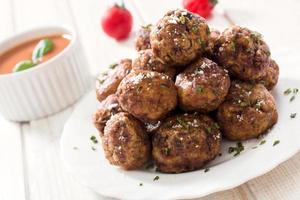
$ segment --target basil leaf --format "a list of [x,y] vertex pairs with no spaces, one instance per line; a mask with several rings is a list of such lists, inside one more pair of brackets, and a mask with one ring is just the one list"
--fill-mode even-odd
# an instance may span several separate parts
[[53,47],[54,47],[54,43],[51,40],[47,39],[42,39],[44,40],[40,40],[38,44],[36,46],[33,51],[32,57],[32,61],[33,59],[34,63],[37,63],[38,59],[40,58],[49,52],[52,51]]
[[14,73],[17,72],[21,71],[26,70],[35,66],[35,63],[31,60],[23,60],[16,64],[13,70]]

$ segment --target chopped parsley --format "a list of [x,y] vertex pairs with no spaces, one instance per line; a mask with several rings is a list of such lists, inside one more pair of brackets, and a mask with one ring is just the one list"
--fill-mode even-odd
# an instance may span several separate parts
[[192,34],[193,33],[197,33],[198,31],[198,27],[197,26],[193,26],[191,29]]
[[208,26],[206,28],[206,34],[209,35],[211,34],[211,32]]
[[169,155],[171,150],[169,150],[171,149],[167,147],[162,149],[164,155],[168,156]]
[[145,29],[151,30],[152,24],[149,24],[141,26],[144,30]]
[[179,22],[182,24],[185,24],[186,23],[186,19],[182,14],[179,18]]
[[290,115],[290,119],[291,117],[292,119],[296,117],[297,113],[291,113]]
[[94,151],[96,151],[96,148],[93,146],[90,148]]
[[212,128],[210,127],[206,127],[205,130],[207,134],[211,134],[212,132]]
[[204,173],[206,173],[207,172],[211,169],[208,168],[204,169]]
[[220,129],[220,125],[219,127],[218,123],[214,123],[214,127],[217,129]]
[[181,119],[179,118],[181,117],[178,117],[176,118],[178,123],[186,129],[190,128],[189,127],[188,124]]
[[259,144],[260,145],[262,145],[266,143],[266,140],[262,140]]
[[279,140],[275,140],[277,141],[274,141],[273,146],[275,146],[281,142]]
[[284,91],[284,95],[289,95],[292,91],[291,87],[290,89],[289,87],[288,89]]
[[292,96],[289,101],[291,102],[295,100],[295,96]]
[[99,143],[98,142],[97,138],[93,135],[90,137],[90,140],[95,144]]
[[103,84],[105,80],[100,78],[97,78],[97,79],[99,83],[99,84]]
[[115,69],[118,65],[118,63],[113,63],[109,65],[110,70],[111,69]]
[[236,46],[234,42],[233,42],[231,43],[230,44],[230,48],[232,51],[236,51]]
[[202,49],[203,47],[203,50],[206,46],[205,42],[200,39],[198,39],[198,41],[201,46]]
[[139,186],[143,186],[143,183],[139,183]]
[[294,89],[289,88],[284,91],[284,95],[288,95],[292,93],[294,95],[292,96],[291,97],[289,101],[291,102],[295,100],[296,96],[296,95],[299,91],[299,89],[297,88],[292,88]]
[[262,35],[260,33],[256,32],[252,32],[250,35],[251,39],[254,39],[252,40],[257,41],[262,38]]
[[159,180],[159,176],[155,176],[153,180],[154,181],[155,181]]
[[238,142],[236,145],[236,147],[229,147],[228,150],[229,155],[230,154],[234,152],[235,152],[234,156],[236,156],[240,154],[244,149],[244,147],[242,143],[243,142]]
[[200,85],[196,87],[196,92],[198,93],[202,93],[204,90],[203,86],[200,86]]

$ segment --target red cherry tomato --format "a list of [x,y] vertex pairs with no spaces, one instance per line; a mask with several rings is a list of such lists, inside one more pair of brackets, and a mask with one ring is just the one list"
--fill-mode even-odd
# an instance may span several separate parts
[[119,41],[120,40],[126,39],[129,35],[131,31],[133,21],[131,13],[125,8],[125,6],[114,5],[106,11],[106,12],[102,18],[101,22],[102,28],[107,35],[114,38]]
[[184,8],[191,12],[195,13],[205,18],[211,17],[210,16],[215,5],[217,4],[217,0],[183,0],[183,4]]

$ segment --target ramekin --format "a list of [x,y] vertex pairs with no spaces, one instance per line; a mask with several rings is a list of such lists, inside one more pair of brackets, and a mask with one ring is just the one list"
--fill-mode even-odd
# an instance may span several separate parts
[[7,119],[14,121],[29,121],[44,117],[60,111],[73,103],[83,95],[89,87],[91,78],[88,65],[78,37],[75,31],[65,27],[54,26],[30,30],[16,35],[7,39],[0,43],[0,54],[18,45],[35,38],[58,34],[71,34],[71,40],[69,44],[65,49],[55,56],[47,61],[38,65],[30,69],[15,73],[5,74],[0,75],[0,113]]

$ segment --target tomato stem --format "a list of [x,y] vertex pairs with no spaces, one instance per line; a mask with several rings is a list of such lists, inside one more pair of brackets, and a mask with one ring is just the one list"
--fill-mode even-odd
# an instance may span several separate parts
[[126,9],[125,6],[124,0],[121,0],[121,3],[120,4],[116,2],[115,5],[116,6],[119,8],[124,9]]

